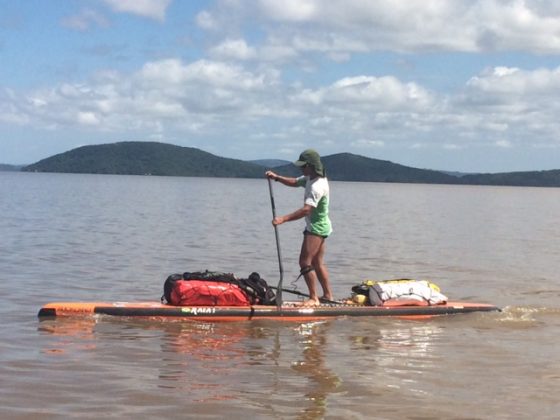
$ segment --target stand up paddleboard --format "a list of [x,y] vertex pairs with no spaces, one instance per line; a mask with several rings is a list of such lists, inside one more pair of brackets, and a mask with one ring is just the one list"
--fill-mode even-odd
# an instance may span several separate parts
[[103,315],[122,317],[134,317],[212,321],[282,320],[303,322],[340,317],[365,317],[384,316],[422,318],[442,315],[459,314],[478,312],[500,311],[497,307],[489,304],[462,302],[448,302],[444,304],[428,306],[389,306],[385,307],[345,304],[323,304],[313,307],[303,307],[294,302],[285,302],[282,307],[257,305],[249,306],[176,306],[149,301],[145,302],[64,302],[50,303],[42,307],[37,315],[41,318],[64,317],[73,317]]
[[[429,298],[423,297],[421,304],[388,304],[389,300],[383,300],[381,306],[372,306],[353,303],[352,300],[343,302],[331,301],[310,307],[301,306],[300,302],[283,301],[282,296],[283,291],[310,297],[297,291],[283,289],[283,267],[278,229],[274,224],[280,276],[279,286],[271,289],[276,289],[275,305],[219,306],[178,306],[153,301],[141,302],[60,302],[50,303],[42,307],[37,315],[41,318],[72,317],[82,317],[104,315],[118,317],[140,317],[154,319],[169,319],[213,321],[282,320],[304,322],[341,317],[389,317],[424,318],[433,316],[479,312],[500,311],[497,307],[489,304],[447,301],[447,298],[441,295],[442,299],[436,305],[431,298],[432,292],[427,293]],[[175,281],[196,279],[185,275],[173,275],[168,278],[164,286],[164,294],[167,301],[173,301],[165,293],[170,280],[170,288]],[[276,213],[271,178],[268,182],[273,216],[275,219]],[[208,275],[214,274],[207,271],[197,273],[201,280],[210,280]],[[388,281],[390,283],[409,283],[408,278]],[[411,288],[406,294],[418,294]],[[266,300],[258,299],[251,302],[266,302]],[[195,305],[194,301],[188,301],[186,305]],[[214,279],[210,281],[225,281],[222,279]],[[220,294],[225,292],[221,288]],[[428,289],[433,286],[428,284]],[[440,289],[436,287],[438,294]],[[232,304],[231,300],[226,304]]]

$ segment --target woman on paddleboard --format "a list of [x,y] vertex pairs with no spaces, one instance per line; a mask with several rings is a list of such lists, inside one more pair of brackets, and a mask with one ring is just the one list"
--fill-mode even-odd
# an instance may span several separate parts
[[272,171],[265,172],[267,177],[290,187],[305,187],[304,206],[287,215],[275,217],[271,223],[276,226],[286,222],[300,219],[305,217],[306,225],[299,261],[300,267],[300,272],[304,277],[309,290],[310,299],[303,304],[314,307],[320,303],[316,287],[317,278],[323,290],[323,299],[332,300],[332,294],[329,281],[328,271],[324,263],[325,241],[332,231],[331,222],[329,218],[329,186],[324,167],[318,153],[311,148],[301,153],[298,160],[293,163],[302,170],[302,176],[296,178],[281,176]]

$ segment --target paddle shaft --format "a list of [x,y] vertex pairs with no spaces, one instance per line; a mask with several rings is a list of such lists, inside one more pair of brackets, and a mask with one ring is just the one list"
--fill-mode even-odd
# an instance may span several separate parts
[[[283,272],[284,272],[283,268],[281,251],[278,227],[274,224],[274,228],[276,243],[277,251],[279,266],[280,278],[278,284],[276,298],[276,303],[278,310],[281,310],[282,304],[282,300]],[[268,181],[271,203],[273,219],[276,218],[276,210],[273,192],[272,182],[271,178],[268,178]]]

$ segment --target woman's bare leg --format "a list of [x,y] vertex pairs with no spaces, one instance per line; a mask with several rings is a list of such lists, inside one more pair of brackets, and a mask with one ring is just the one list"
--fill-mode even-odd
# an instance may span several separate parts
[[[324,238],[316,235],[309,234],[305,234],[302,245],[300,256],[300,269],[304,276],[309,292],[310,299],[305,303],[308,305],[317,305],[320,303],[316,287],[317,279],[319,275],[319,280],[323,288],[324,293],[330,293],[328,286],[328,274],[322,262],[322,253],[324,253]],[[317,267],[314,265],[320,263],[319,272],[316,274]],[[325,291],[325,283],[327,286],[327,291]],[[327,277],[325,282],[325,272]]]
[[326,248],[325,242],[326,242],[323,238],[319,251],[315,257],[312,264],[315,269],[316,274],[321,285],[323,290],[323,295],[322,297],[328,300],[332,300],[333,298],[332,292],[330,286],[329,278],[329,274],[326,266],[324,262],[325,246]]

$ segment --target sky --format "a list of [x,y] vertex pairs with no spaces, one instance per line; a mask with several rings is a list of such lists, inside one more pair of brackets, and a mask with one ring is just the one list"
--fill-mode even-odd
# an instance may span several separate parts
[[462,172],[499,172],[560,169],[560,2],[553,0],[218,0],[214,1],[152,0],[0,0],[0,163],[28,164],[81,146],[126,141],[155,141],[198,148],[220,156],[246,160],[269,158],[295,160],[303,149],[314,148],[322,155],[347,152],[415,167]]

